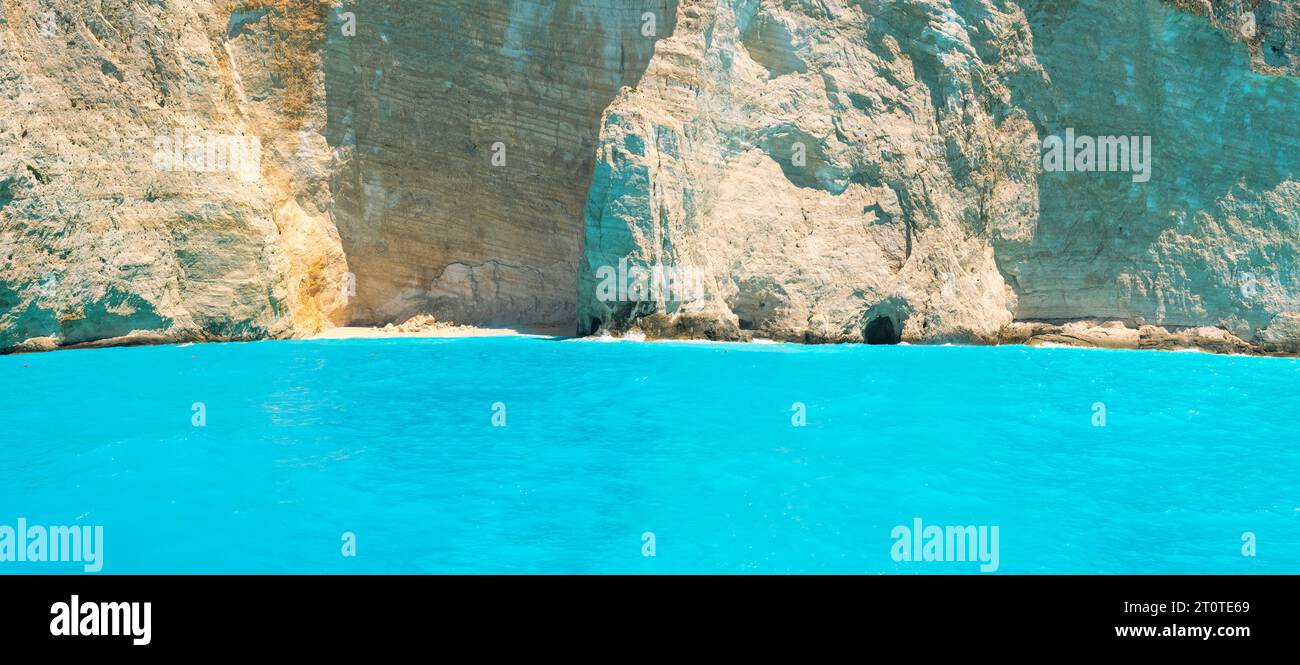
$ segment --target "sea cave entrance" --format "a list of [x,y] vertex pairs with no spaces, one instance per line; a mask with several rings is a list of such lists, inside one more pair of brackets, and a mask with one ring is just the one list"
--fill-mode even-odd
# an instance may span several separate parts
[[868,323],[864,331],[864,337],[868,345],[893,345],[901,342],[901,333],[896,328],[892,319],[887,316],[878,316]]

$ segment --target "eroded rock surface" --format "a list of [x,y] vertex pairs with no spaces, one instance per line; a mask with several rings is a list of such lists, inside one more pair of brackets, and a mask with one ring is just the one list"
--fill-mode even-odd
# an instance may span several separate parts
[[[639,330],[652,337],[769,338],[804,341],[1042,343],[1294,353],[1300,349],[1300,180],[1300,9],[1282,0],[449,0],[439,2],[270,0],[168,2],[4,0],[0,7],[0,350],[41,350],[62,346],[300,336],[343,323],[383,325],[426,313],[455,324],[571,326],[581,332]],[[1151,139],[1149,179],[1126,172],[1044,172],[1043,140],[1068,133]],[[212,150],[189,159],[188,139],[257,141],[254,168],[212,167]],[[646,267],[671,276],[648,294],[610,284]],[[179,160],[160,159],[158,141],[180,143]]]
[[[337,233],[327,214],[332,202],[322,176],[305,170],[294,138],[306,135],[314,156],[329,151],[319,130],[324,115],[319,63],[310,41],[324,8],[308,3],[246,2],[244,11],[206,0],[166,3],[5,0],[0,13],[0,348],[44,348],[103,342],[251,339],[308,333],[343,320],[344,303],[338,281],[347,271]],[[285,51],[285,44],[301,44],[300,52]],[[195,140],[198,151],[183,149]]]
[[[1047,89],[1046,75],[1034,59],[1027,21],[1019,9],[962,2],[974,14],[964,17],[946,3],[922,2],[684,2],[677,32],[662,43],[638,89],[626,91],[608,111],[586,219],[586,254],[580,279],[579,324],[582,331],[622,326],[648,310],[678,313],[696,329],[702,316],[716,321],[708,335],[729,339],[749,335],[811,341],[864,341],[868,326],[887,339],[991,341],[1012,318],[1017,298],[1000,274],[990,237],[1032,238],[1037,215],[1035,128],[1027,114],[1013,103],[1010,85]],[[630,257],[633,263],[687,265],[706,274],[705,296],[680,303],[609,302],[596,296],[600,268]]]
[[[1295,13],[1293,3],[1107,2],[1103,0],[825,0],[683,2],[676,34],[661,44],[641,83],[618,97],[608,110],[585,222],[586,251],[579,283],[579,330],[643,328],[651,334],[842,341],[998,341],[1013,320],[1112,320],[1135,332],[1145,325],[1181,330],[1212,326],[1259,349],[1274,348],[1291,333],[1300,303],[1295,274],[1300,195],[1296,174],[1300,82],[1295,75]],[[1043,172],[1042,139],[1071,131],[1083,135],[1152,137],[1150,179],[1139,183],[1131,172]],[[601,298],[601,270],[619,264],[692,266],[706,275],[700,297],[644,299]]]
[[357,287],[351,315],[358,324],[383,324],[426,312],[460,323],[546,325],[574,322],[582,211],[593,168],[602,113],[622,86],[636,85],[659,37],[672,33],[676,0],[452,0],[416,2],[378,0],[354,8],[359,29],[352,38],[332,28],[324,55],[330,140],[341,159],[333,180],[337,203],[334,212]]

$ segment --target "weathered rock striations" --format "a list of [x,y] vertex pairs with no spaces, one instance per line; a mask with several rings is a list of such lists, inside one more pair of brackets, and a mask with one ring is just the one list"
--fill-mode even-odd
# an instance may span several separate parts
[[[289,138],[311,130],[310,118],[324,116],[320,101],[295,109],[292,104],[319,97],[320,77],[312,73],[312,45],[299,39],[319,21],[306,16],[308,30],[271,19],[294,14],[269,2],[234,13],[222,2],[149,3],[5,0],[0,17],[0,349],[108,342],[249,339],[286,336],[342,321],[341,291],[334,283],[347,271],[337,234],[327,215],[331,202],[320,175],[305,174],[300,158],[286,154]],[[301,43],[306,73],[285,70],[294,64],[280,52],[290,43]],[[307,86],[303,95],[285,95],[286,86]],[[328,150],[322,138],[313,149]]]
[[1169,0],[1172,5],[1187,12],[1207,18],[1231,40],[1247,43],[1250,52],[1253,68],[1262,73],[1295,75],[1300,72],[1300,5],[1290,0]]
[[[978,30],[944,2],[817,2],[684,2],[676,34],[661,44],[640,86],[617,99],[609,110],[586,218],[586,258],[580,280],[579,325],[587,333],[603,325],[617,328],[646,311],[667,311],[692,329],[723,339],[749,335],[811,341],[863,341],[871,327],[873,340],[995,341],[1001,327],[1011,322],[1016,296],[1000,275],[989,236],[1031,237],[1037,220],[1035,131],[1029,117],[1012,103],[1010,85],[1047,87],[1045,74],[1034,59],[1026,19],[1014,6],[1000,11],[979,4]],[[607,302],[596,296],[597,270],[624,257],[646,265],[690,264],[706,274],[705,297],[682,303]]]
[[[380,325],[427,313],[447,322],[494,325],[574,325],[579,332],[640,330],[653,337],[893,342],[1054,343],[1130,348],[1193,346],[1227,352],[1300,352],[1300,180],[1300,8],[1280,0],[446,0],[436,3],[382,0],[352,6],[320,0],[158,3],[4,0],[0,5],[0,350],[45,350],[61,346],[298,336],[347,322]],[[1149,139],[1149,169],[1096,168],[1095,158],[1070,171],[1044,170],[1044,139],[1065,136]],[[657,268],[671,277],[643,293],[627,275]]]
[[[651,334],[845,341],[1016,341],[1012,320],[1115,320],[1137,334],[1143,325],[1197,345],[1205,336],[1181,332],[1214,326],[1262,351],[1294,347],[1300,292],[1296,285],[1300,190],[1296,177],[1300,83],[1295,76],[1293,8],[1278,2],[1214,13],[1215,22],[1161,2],[939,0],[683,3],[678,30],[660,45],[639,87],[621,94],[608,111],[585,223],[586,250],[579,295],[580,330],[641,328]],[[1065,134],[1151,137],[1149,182],[1129,172],[1043,172],[1042,139]],[[692,265],[706,274],[704,295],[676,301],[601,298],[599,269],[618,263]],[[1236,35],[1221,26],[1258,15],[1260,30]]]
[[[333,180],[337,204],[333,212],[358,286],[351,313],[358,323],[381,324],[428,312],[441,319],[480,324],[569,324],[574,321],[582,210],[592,171],[602,113],[621,87],[636,84],[654,49],[655,36],[671,34],[676,2],[665,0],[455,0],[432,3],[390,0],[369,2],[355,9],[360,28],[352,38],[331,29],[324,57],[330,137],[341,158]],[[653,35],[642,34],[647,11],[654,17]]]
[[1062,8],[1048,2],[1027,12],[1037,41],[1053,46],[1036,48],[1037,58],[1052,79],[1051,100],[1038,103],[1043,134],[1060,134],[1070,127],[1082,134],[1151,136],[1153,151],[1150,182],[1134,183],[1122,173],[1047,173],[1039,177],[1040,215],[1033,238],[1027,242],[995,243],[1001,267],[1019,294],[1018,320],[1116,319],[1136,328],[1151,324],[1175,331],[1213,326],[1267,350],[1276,350],[1278,334],[1300,311],[1297,253],[1300,243],[1300,125],[1293,121],[1300,109],[1300,80],[1293,75],[1255,72],[1249,48],[1196,16],[1150,0],[1134,11],[1109,2],[1078,2]]

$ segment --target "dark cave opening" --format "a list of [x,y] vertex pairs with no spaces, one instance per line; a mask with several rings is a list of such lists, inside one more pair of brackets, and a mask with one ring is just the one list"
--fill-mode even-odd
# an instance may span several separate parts
[[887,316],[881,316],[873,319],[866,326],[864,334],[867,344],[876,345],[892,345],[900,343],[902,335],[896,330],[892,319]]

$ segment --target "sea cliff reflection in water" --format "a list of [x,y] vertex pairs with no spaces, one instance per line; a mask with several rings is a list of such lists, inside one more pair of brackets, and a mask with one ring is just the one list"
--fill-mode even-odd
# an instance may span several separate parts
[[[506,338],[258,343],[81,351],[0,358],[0,386],[9,397],[0,406],[0,523],[103,525],[102,572],[756,572],[979,573],[974,554],[926,559],[923,532],[906,560],[895,549],[894,527],[917,524],[999,528],[997,573],[1067,572],[1208,573],[1293,572],[1300,557],[1300,458],[1296,360],[1196,354],[1048,349],[611,343]],[[2,562],[0,572],[81,572],[80,564]]]

